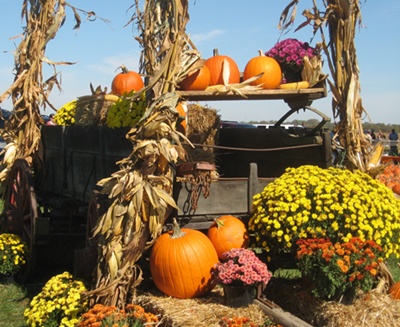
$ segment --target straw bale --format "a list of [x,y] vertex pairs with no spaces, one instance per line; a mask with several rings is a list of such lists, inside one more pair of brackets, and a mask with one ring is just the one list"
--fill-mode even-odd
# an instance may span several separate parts
[[[217,110],[203,106],[197,103],[188,104],[187,120],[187,125],[186,136],[195,146],[194,150],[191,146],[186,146],[185,148],[188,154],[190,161],[205,161],[210,163],[214,163],[214,155],[212,146],[216,145],[216,140],[221,117],[217,114]],[[198,145],[207,145],[203,147]]]
[[340,301],[323,301],[316,298],[310,293],[311,290],[300,280],[272,279],[268,285],[266,291],[266,298],[272,300],[282,308],[316,327],[358,327],[381,326],[400,326],[400,300],[394,300],[381,289],[376,288],[368,293],[360,291],[356,293],[354,298],[346,296]]
[[219,327],[223,317],[231,318],[236,317],[249,317],[255,324],[262,325],[267,317],[257,304],[252,304],[247,307],[239,308],[232,308],[224,305],[223,292],[222,288],[218,286],[208,295],[200,298],[192,299],[179,299],[167,296],[157,292],[145,293],[137,296],[135,302],[143,306],[146,310],[160,315],[161,327],[189,327],[193,326],[200,327]]
[[[278,282],[266,294],[266,298],[277,304],[285,311],[289,312],[315,327],[361,327],[380,326],[385,327],[400,326],[400,300],[394,300],[386,293],[375,289],[367,293],[359,291],[352,302],[323,301],[315,298],[310,293],[303,285],[293,281],[289,283]],[[157,290],[147,289],[137,295],[134,301],[142,306],[149,312],[159,315],[162,327],[181,327],[185,326],[208,327],[218,327],[223,317],[231,318],[236,317],[248,317],[255,323],[261,326],[268,317],[272,322],[272,318],[267,316],[257,304],[242,308],[232,308],[224,305],[223,289],[218,286],[209,295],[196,299],[178,299],[164,295]]]
[[106,100],[102,97],[83,97],[78,99],[75,111],[75,124],[79,125],[88,126],[94,126],[92,125],[101,126],[107,125],[106,124],[107,113],[109,109],[115,102]]
[[347,305],[335,302],[325,302],[316,313],[315,321],[317,322],[315,326],[338,327],[359,327],[378,326],[385,327],[400,326],[400,300],[393,300],[388,294],[372,291],[368,294],[363,294],[358,296],[352,305]]

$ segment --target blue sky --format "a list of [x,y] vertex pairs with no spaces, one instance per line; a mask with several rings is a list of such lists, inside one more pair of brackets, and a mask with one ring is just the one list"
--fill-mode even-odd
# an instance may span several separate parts
[[[122,64],[133,70],[137,70],[141,50],[134,38],[138,34],[132,25],[124,27],[133,12],[128,10],[133,0],[98,0],[76,1],[72,0],[68,2],[79,8],[94,11],[97,15],[110,21],[107,25],[100,19],[94,22],[84,22],[78,31],[72,29],[73,23],[72,12],[68,11],[67,22],[58,33],[55,39],[48,43],[46,55],[50,60],[77,62],[71,66],[60,66],[56,69],[61,73],[63,89],[61,93],[55,88],[49,100],[58,108],[77,97],[90,94],[89,84],[111,87],[111,82],[116,73],[116,69]],[[292,37],[309,42],[312,36],[311,28],[306,28],[299,32],[290,32],[283,36],[277,28],[280,14],[289,0],[250,0],[246,2],[235,0],[189,0],[189,8],[190,20],[187,26],[187,32],[204,58],[210,57],[214,48],[218,48],[220,54],[228,55],[234,59],[242,71],[248,60],[257,55],[259,49],[267,51],[281,38]],[[400,124],[400,66],[396,61],[400,59],[400,0],[372,1],[361,1],[363,25],[358,31],[356,38],[357,56],[360,69],[361,93],[363,104],[369,115],[364,117],[363,122],[384,123]],[[13,83],[13,51],[18,45],[21,39],[13,38],[23,31],[20,16],[22,1],[12,0],[0,0],[0,17],[3,27],[0,33],[0,95]],[[273,120],[279,119],[288,108],[283,101],[211,101],[205,104],[216,109],[224,120],[250,121]],[[327,98],[313,102],[313,106],[333,119],[331,111],[331,97],[329,93]],[[302,22],[301,9],[312,7],[312,0],[302,0],[296,23]],[[319,118],[312,114],[302,112],[294,118],[300,119]],[[3,109],[12,109],[9,99],[0,105]],[[51,75],[52,70],[45,66],[45,79]],[[45,114],[51,113],[51,108],[46,108]],[[312,45],[320,39],[317,35]],[[325,63],[324,73],[329,73]]]

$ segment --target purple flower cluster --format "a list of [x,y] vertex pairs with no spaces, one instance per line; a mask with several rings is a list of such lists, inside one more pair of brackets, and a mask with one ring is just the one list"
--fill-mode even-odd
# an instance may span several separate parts
[[224,261],[217,264],[213,272],[215,280],[218,284],[231,285],[255,285],[262,284],[266,285],[272,277],[272,273],[268,270],[267,265],[262,262],[255,254],[252,250],[249,249],[237,248],[224,253],[225,258]]
[[275,59],[280,64],[283,72],[287,68],[301,72],[303,65],[303,59],[306,55],[310,58],[314,57],[317,53],[317,50],[309,45],[308,43],[297,40],[298,39],[289,38],[279,42],[272,48],[266,52],[266,55]]

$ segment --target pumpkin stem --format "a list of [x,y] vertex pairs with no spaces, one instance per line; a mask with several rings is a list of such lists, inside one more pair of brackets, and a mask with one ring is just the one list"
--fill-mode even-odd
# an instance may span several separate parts
[[264,52],[260,49],[259,51],[258,49],[259,55],[260,56],[265,56]]
[[118,70],[120,68],[124,74],[128,73],[129,71],[126,66],[122,65],[117,68]]
[[172,239],[177,238],[183,237],[183,236],[187,234],[183,232],[180,227],[178,223],[177,222],[176,218],[173,218],[173,232],[171,237]]
[[216,48],[214,49],[213,50],[213,55],[214,57],[219,56],[219,53],[217,48]]
[[224,226],[224,221],[222,219],[218,218],[216,218],[215,220],[214,218],[215,224],[216,222],[217,228],[218,230]]

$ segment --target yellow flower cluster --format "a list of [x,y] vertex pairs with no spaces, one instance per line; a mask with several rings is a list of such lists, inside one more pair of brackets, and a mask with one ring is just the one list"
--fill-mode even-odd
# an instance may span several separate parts
[[78,100],[74,100],[67,103],[57,111],[54,117],[54,121],[55,121],[57,125],[67,126],[75,123],[75,112],[77,101]]
[[393,254],[400,258],[400,201],[396,199],[390,189],[365,173],[334,168],[323,169],[313,165],[307,165],[297,168],[288,168],[284,174],[271,183],[267,185],[261,193],[255,195],[253,199],[253,213],[249,223],[249,230],[255,233],[255,246],[262,247],[272,255],[283,253],[296,253],[295,244],[297,240],[309,238],[330,238],[332,242],[347,242],[353,237],[358,237],[363,241],[372,240],[381,246],[386,257]]
[[4,233],[0,235],[0,274],[5,275],[12,275],[17,273],[24,264],[25,266],[27,259],[28,249],[25,243],[21,239],[18,235],[12,234]]
[[108,127],[112,128],[131,127],[137,124],[142,117],[146,109],[146,97],[144,91],[139,98],[131,100],[129,93],[127,96],[123,96],[120,100],[114,103],[107,112],[107,116],[106,123]]
[[40,293],[33,298],[29,306],[24,313],[28,326],[32,327],[47,326],[74,327],[78,323],[81,313],[85,311],[87,307],[87,302],[82,297],[82,293],[87,290],[83,282],[74,279],[70,273],[65,272],[51,278],[45,285]]

